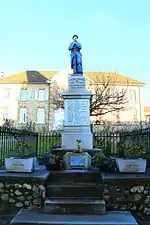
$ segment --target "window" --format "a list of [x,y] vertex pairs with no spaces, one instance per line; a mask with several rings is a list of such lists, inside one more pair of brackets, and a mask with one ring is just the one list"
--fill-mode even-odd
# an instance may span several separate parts
[[4,99],[7,100],[9,99],[10,95],[10,90],[11,89],[8,88],[4,89]]
[[27,108],[20,108],[19,113],[19,122],[22,123],[26,123],[27,121]]
[[45,122],[45,108],[38,108],[37,113],[37,123],[44,124]]
[[6,120],[7,118],[8,120],[8,111],[7,110],[5,111],[1,111],[0,114],[0,119]]
[[22,101],[26,101],[30,100],[30,98],[29,91],[27,90],[21,90],[20,97],[21,102]]
[[38,95],[39,99],[37,100],[41,101],[44,101],[45,99],[45,90],[39,90],[38,93],[39,97]]
[[40,90],[36,90],[35,95],[35,100],[40,101],[44,101],[48,100],[48,90],[46,89],[38,89]]

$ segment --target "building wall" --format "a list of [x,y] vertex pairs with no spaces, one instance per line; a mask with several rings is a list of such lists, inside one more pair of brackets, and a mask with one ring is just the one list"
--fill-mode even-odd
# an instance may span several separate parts
[[18,108],[18,96],[19,96],[22,85],[23,84],[0,84],[0,117],[0,124],[3,124],[4,120],[4,119],[9,118],[7,119],[17,120]]
[[147,107],[144,107],[144,120],[146,123],[150,123],[150,107],[149,106],[145,106]]
[[[103,120],[113,122],[139,122],[144,120],[144,115],[143,96],[143,88],[139,86],[133,86],[129,85],[123,86],[119,85],[114,87],[119,90],[125,89],[126,90],[126,94],[128,99],[128,103],[126,103],[124,107],[125,109],[122,111],[118,112],[108,113],[102,117],[99,116],[95,117],[91,117],[91,120],[94,121],[99,120]],[[67,89],[68,79],[67,71],[63,71],[63,73],[61,73],[61,79],[57,79],[59,74],[53,77],[57,85],[60,89]],[[93,81],[90,78],[86,77],[86,80],[87,90],[92,91],[94,94],[95,92],[95,85]]]
[[[35,123],[36,127],[46,127],[49,119],[49,124],[51,129],[53,128],[54,120],[53,97],[58,95],[59,89],[63,90],[67,90],[68,80],[68,71],[67,70],[58,73],[54,76],[49,84],[0,84],[0,94],[1,98],[0,105],[0,124],[2,124],[4,117],[14,120],[19,124],[19,109],[26,106],[28,114],[27,118],[27,122],[31,122]],[[106,114],[103,118],[96,117],[90,119],[95,120],[103,120],[115,122],[117,121],[132,122],[144,120],[143,92],[142,87],[132,86],[117,86],[118,89],[126,88],[130,101],[125,106],[125,110],[121,112],[113,113]],[[37,109],[41,107],[45,109],[45,124],[41,124],[37,123]],[[47,99],[43,101],[39,101],[36,96],[39,89],[43,89],[47,90]],[[24,101],[20,99],[20,94],[22,89],[27,89],[30,93],[30,99]],[[86,78],[87,82],[87,89],[92,91],[94,94],[94,85],[89,87],[89,84],[94,83],[88,78]],[[50,89],[50,94],[48,93]]]
[[[52,102],[52,96],[53,88],[50,86],[49,88],[49,84],[0,84],[0,93],[1,97],[0,106],[0,116],[1,114],[0,120],[0,124],[4,124],[4,119],[9,119],[14,120],[16,124],[20,124],[20,108],[26,108],[27,110],[27,115],[26,122],[31,123],[29,122],[35,123],[35,126],[39,128],[44,126],[45,128],[46,122],[48,127],[48,113],[49,115],[49,122],[51,127],[53,123]],[[37,112],[38,108],[44,108],[45,110],[45,124],[41,124],[37,122]],[[38,100],[37,94],[39,89],[42,90],[42,89],[47,91],[47,95],[46,100],[42,101]],[[30,97],[26,100],[22,100],[20,96],[21,96],[21,91],[23,90],[27,90],[29,94]],[[10,91],[7,98],[5,97],[6,93],[6,91]],[[49,94],[49,89],[50,91],[50,97]]]
[[[115,86],[115,89],[118,91],[125,90],[127,99],[127,103],[124,104],[124,110],[117,112],[108,113],[103,116],[92,117],[93,122],[94,121],[97,120],[101,120],[113,122],[136,122],[143,121],[144,119],[144,115],[143,96],[143,91],[142,87],[134,86],[123,86],[119,85],[121,86]],[[94,87],[96,89],[95,84],[89,84],[91,85],[87,85],[87,89],[93,91],[91,92],[95,93]],[[114,87],[112,87],[112,90],[114,90]]]
[[48,86],[44,84],[27,84],[23,86],[30,92],[30,99],[25,101],[23,100],[19,100],[18,103],[18,121],[19,119],[19,108],[23,107],[27,107],[27,114],[28,114],[27,118],[27,122],[36,122],[34,123],[42,126],[44,124],[39,124],[37,121],[37,111],[39,108],[43,108],[45,111],[45,121],[49,120],[48,119],[48,98],[47,96],[47,100],[42,101],[38,100],[38,90],[48,90]]

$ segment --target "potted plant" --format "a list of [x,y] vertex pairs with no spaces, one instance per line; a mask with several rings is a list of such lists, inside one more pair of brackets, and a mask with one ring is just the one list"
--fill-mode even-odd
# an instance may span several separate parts
[[63,167],[63,161],[60,156],[58,156],[55,154],[50,153],[46,155],[44,159],[45,164],[46,168],[48,171],[53,170],[61,170]]
[[6,157],[5,160],[5,165],[6,171],[11,172],[33,172],[38,166],[37,158],[33,155],[32,150],[32,146],[30,143],[31,138],[32,138],[29,134],[29,133],[24,132],[23,134],[22,130],[20,133],[18,132],[14,139],[15,141],[15,148],[11,152],[12,157]]
[[134,143],[130,140],[128,140],[123,143],[119,143],[118,146],[118,158],[116,158],[116,164],[120,172],[125,173],[145,173],[146,170],[147,160],[143,158],[145,158],[145,152],[146,152],[144,147],[140,144]]
[[97,152],[95,153],[94,153],[91,159],[92,163],[92,166],[95,168],[100,168],[101,171],[104,171],[108,169],[108,167],[105,154],[102,152]]
[[76,140],[76,143],[77,149],[76,149],[72,152],[77,153],[81,153],[85,151],[81,148],[81,140]]

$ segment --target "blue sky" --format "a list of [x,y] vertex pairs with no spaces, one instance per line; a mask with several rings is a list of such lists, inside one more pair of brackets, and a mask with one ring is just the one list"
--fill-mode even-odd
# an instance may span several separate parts
[[40,70],[56,70],[65,69],[69,64],[69,59],[68,45],[72,40],[72,34],[77,33],[80,37],[80,41],[82,45],[83,65],[85,71],[111,71],[119,72],[123,74],[142,81],[146,83],[144,90],[145,100],[145,104],[150,105],[150,98],[146,99],[150,94],[150,70],[149,66],[150,58],[150,0],[0,0],[0,71],[9,74],[31,69]]

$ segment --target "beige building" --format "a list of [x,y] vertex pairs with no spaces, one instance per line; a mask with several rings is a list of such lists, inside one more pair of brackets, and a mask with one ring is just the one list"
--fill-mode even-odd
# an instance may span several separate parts
[[[56,72],[51,71],[47,72],[29,71],[24,72],[16,74],[11,76],[0,78],[0,90],[1,94],[0,109],[0,123],[3,124],[5,119],[10,119],[14,121],[18,124],[35,123],[35,126],[42,127],[48,126],[53,123],[52,109],[51,105],[52,101],[52,93],[54,93],[53,84],[51,81],[51,78]],[[49,125],[48,123],[49,120]]]
[[150,123],[150,106],[145,106],[144,109],[144,120],[146,123]]
[[[109,113],[103,116],[92,117],[91,120],[95,120],[93,121],[100,120],[114,122],[135,122],[144,121],[144,116],[143,95],[143,89],[144,83],[126,76],[120,75],[122,74],[107,72],[85,72],[84,74],[86,78],[87,90],[91,90],[94,95],[96,89],[101,87],[105,83],[112,92],[112,94],[117,93],[120,89],[120,91],[124,90],[127,96],[128,101],[127,102],[124,106],[125,110],[117,112]],[[53,78],[56,82],[59,87],[63,89],[67,89],[68,75],[71,71],[64,70],[56,74]]]
[[[61,89],[67,89],[68,75],[71,71],[64,70],[62,71],[27,71],[9,76],[0,78],[0,94],[1,98],[0,103],[0,122],[2,125],[5,119],[9,119],[13,120],[18,124],[34,123],[36,127],[42,128],[44,127],[48,127],[52,128],[54,121],[54,113],[53,109],[52,100],[54,95],[56,96]],[[144,111],[142,91],[143,83],[121,75],[116,73],[92,72],[85,72],[85,76],[87,81],[87,88],[94,92],[94,88],[95,84],[101,85],[106,77],[112,77],[113,82],[109,84],[118,88],[122,88],[127,87],[128,95],[131,95],[130,102],[125,106],[126,110],[115,115],[109,114],[105,115],[105,120],[112,121],[118,121],[118,117],[120,121],[139,121],[143,120]],[[94,118],[95,120],[100,118]]]

